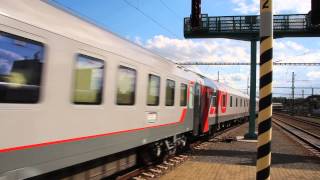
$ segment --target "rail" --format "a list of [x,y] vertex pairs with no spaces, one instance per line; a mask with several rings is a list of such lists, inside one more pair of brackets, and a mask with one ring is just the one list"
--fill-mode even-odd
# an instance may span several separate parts
[[320,123],[315,122],[302,119],[296,117],[292,117],[291,115],[291,117],[288,115],[283,114],[279,113],[273,113],[275,114],[282,117],[289,118],[296,121],[311,125],[315,127],[320,128]]
[[306,130],[291,124],[290,124],[287,122],[278,117],[273,116],[273,122],[277,125],[284,130],[297,138],[312,148],[308,148],[310,151],[311,149],[313,153],[319,157],[320,157],[320,136],[312,133]]

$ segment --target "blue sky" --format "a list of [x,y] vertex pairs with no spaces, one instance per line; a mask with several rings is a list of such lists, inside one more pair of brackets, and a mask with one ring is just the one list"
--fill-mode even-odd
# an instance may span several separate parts
[[[90,19],[109,30],[162,56],[175,61],[191,61],[189,60],[220,62],[248,62],[250,58],[250,44],[246,42],[222,39],[199,39],[186,40],[183,36],[183,18],[190,15],[191,9],[191,0],[86,0],[53,0],[57,3],[80,15]],[[284,38],[275,41],[275,45],[274,58],[283,62],[320,62],[320,38]],[[259,0],[202,0],[202,13],[207,13],[211,16],[240,15],[253,15],[258,14]],[[293,71],[297,74],[296,79],[296,86],[320,87],[320,67],[291,67],[277,66],[274,70],[274,86],[291,86],[291,74]],[[233,66],[229,67],[225,66],[214,67],[203,66],[205,67],[192,67],[214,79],[218,78],[216,73],[220,70],[221,80],[239,89],[245,89],[249,73],[249,67],[240,66]],[[274,0],[274,10],[277,14],[298,13],[307,13],[310,9],[310,4],[309,0]],[[275,93],[289,93],[289,89],[285,90],[276,89]],[[310,90],[306,89],[304,94],[311,94]],[[301,94],[301,90],[297,90],[297,94]],[[320,89],[314,91],[320,93]]]
[[[130,3],[161,23],[161,24],[172,32],[172,34],[162,28],[140,13],[135,9],[129,5],[123,0],[89,0],[91,1],[83,0],[54,0],[60,4],[86,16],[102,25],[106,26],[109,30],[118,34],[124,37],[133,37],[138,36],[144,39],[148,39],[160,34],[173,38],[183,38],[183,18],[190,15],[191,9],[191,0],[126,0]],[[203,12],[213,12],[209,15],[232,15],[236,13],[228,10],[232,4],[231,1],[219,0],[216,2],[208,0],[203,0]],[[219,11],[214,10],[219,8]]]

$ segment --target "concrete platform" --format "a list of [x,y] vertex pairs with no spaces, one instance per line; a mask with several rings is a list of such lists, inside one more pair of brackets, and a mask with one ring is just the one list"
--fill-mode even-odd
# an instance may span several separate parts
[[[200,180],[205,179],[227,179],[241,179],[246,180],[251,179],[255,179],[256,167],[255,168],[256,156],[256,141],[243,141],[221,142],[220,143],[219,138],[209,143],[200,150],[195,151],[192,155],[191,159],[162,177],[161,180],[192,179]],[[273,128],[272,155],[271,178],[280,180],[285,179],[293,179],[320,180],[320,158],[317,158],[301,145],[284,133],[275,126]],[[225,135],[234,137],[243,136],[246,132],[248,127],[248,123],[238,128]]]

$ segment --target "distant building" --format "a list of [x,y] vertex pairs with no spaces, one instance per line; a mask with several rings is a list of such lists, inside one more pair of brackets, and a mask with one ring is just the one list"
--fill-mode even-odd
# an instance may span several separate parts
[[274,111],[283,111],[283,103],[272,103],[273,112]]
[[319,116],[320,116],[320,95],[312,95],[314,96],[310,96],[306,98],[306,103],[308,104],[304,104],[309,107],[308,109],[310,114],[312,115]]

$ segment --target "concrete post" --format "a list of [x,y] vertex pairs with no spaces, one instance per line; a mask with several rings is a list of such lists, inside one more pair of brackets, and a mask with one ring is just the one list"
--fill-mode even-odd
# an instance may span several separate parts
[[260,0],[260,65],[259,103],[258,128],[257,158],[256,165],[256,180],[270,180],[271,158],[271,151],[272,129],[272,101],[273,61],[273,19],[272,0]]

